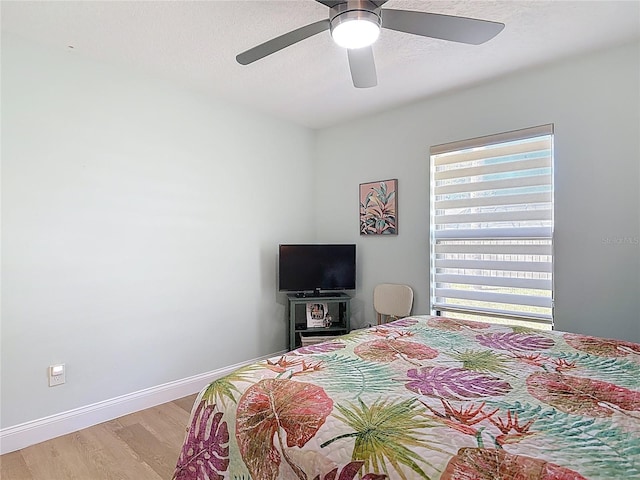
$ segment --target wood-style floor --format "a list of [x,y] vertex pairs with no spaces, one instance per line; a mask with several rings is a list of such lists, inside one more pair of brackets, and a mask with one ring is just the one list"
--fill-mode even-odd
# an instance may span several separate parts
[[193,395],[135,413],[10,453],[0,456],[0,478],[6,480],[171,480],[184,437],[191,409],[197,395]]

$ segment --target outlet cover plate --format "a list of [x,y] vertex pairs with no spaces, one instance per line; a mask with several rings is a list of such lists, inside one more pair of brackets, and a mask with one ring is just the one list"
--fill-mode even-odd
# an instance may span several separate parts
[[64,384],[66,381],[66,369],[64,364],[60,364],[56,365],[51,365],[48,370],[49,378],[49,385],[50,387]]

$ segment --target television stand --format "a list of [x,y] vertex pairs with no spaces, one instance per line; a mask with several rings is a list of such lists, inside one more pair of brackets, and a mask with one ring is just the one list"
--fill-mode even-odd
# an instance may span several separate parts
[[[300,292],[295,294],[288,294],[289,340],[289,351],[302,346],[303,337],[324,337],[328,340],[336,336],[350,333],[350,296],[343,292],[318,292],[319,296],[314,292]],[[326,314],[331,316],[331,325],[324,327],[307,326],[307,304],[318,303],[326,304]]]
[[329,298],[339,296],[343,294],[340,292],[325,292],[315,291],[313,292],[299,292],[295,294],[295,298]]

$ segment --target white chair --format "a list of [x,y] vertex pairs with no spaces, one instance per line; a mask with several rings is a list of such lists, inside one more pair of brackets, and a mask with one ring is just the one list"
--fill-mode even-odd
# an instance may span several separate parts
[[374,289],[373,299],[374,303],[374,309],[377,315],[377,325],[383,324],[383,315],[386,324],[390,319],[396,319],[408,316],[411,312],[413,301],[413,292],[412,288],[406,285],[396,284],[379,284]]

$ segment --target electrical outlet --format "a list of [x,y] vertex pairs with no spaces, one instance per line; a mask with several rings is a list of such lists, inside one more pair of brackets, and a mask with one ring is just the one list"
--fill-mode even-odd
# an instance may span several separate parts
[[49,385],[50,387],[64,384],[66,381],[66,369],[65,364],[59,364],[55,365],[51,365],[48,370],[49,378]]

